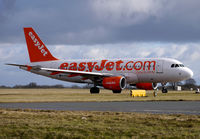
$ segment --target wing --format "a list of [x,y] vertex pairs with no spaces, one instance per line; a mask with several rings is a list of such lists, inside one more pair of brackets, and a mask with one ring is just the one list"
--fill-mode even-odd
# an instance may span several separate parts
[[108,76],[113,76],[113,74],[105,73],[90,72],[81,71],[69,70],[56,69],[48,68],[39,68],[42,70],[53,72],[57,72],[69,74],[78,74],[84,76],[105,76],[103,77]]
[[24,68],[29,71],[33,70],[42,71],[46,71],[50,72],[50,75],[53,75],[61,73],[64,74],[70,74],[72,78],[75,74],[75,76],[81,76],[85,78],[87,78],[93,81],[94,82],[102,81],[103,77],[108,77],[115,76],[114,74],[106,73],[90,72],[81,71],[69,70],[58,69],[48,68],[43,68],[39,66],[32,66],[26,65],[16,64],[12,64],[8,63],[5,65],[18,66],[19,68],[23,68],[24,70]]

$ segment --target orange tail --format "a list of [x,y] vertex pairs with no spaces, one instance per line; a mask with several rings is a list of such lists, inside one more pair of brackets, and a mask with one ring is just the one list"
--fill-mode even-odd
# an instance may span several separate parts
[[29,54],[30,62],[38,62],[47,61],[58,60],[58,59],[52,56],[52,55],[45,45],[40,39],[39,37],[32,28],[24,28],[24,31],[27,45]]

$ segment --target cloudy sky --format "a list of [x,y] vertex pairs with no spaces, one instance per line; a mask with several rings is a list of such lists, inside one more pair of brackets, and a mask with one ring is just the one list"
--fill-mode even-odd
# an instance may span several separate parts
[[23,64],[29,62],[26,45],[23,32],[23,27],[33,27],[50,50],[55,57],[66,59],[95,58],[117,58],[158,57],[166,57],[178,59],[194,71],[194,78],[200,84],[200,8],[200,0],[58,0],[36,0],[32,1],[26,0],[0,0],[0,85],[28,84],[30,82],[35,82],[39,84],[59,84],[68,85],[68,83],[43,77],[26,72],[14,67],[6,66],[3,63],[16,63]]

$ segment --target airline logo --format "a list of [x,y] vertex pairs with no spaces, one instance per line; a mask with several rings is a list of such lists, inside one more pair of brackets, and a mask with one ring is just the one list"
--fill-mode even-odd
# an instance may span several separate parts
[[117,83],[113,81],[111,82],[106,82],[106,84],[111,85],[113,85]]
[[156,63],[156,61],[131,61],[125,62],[121,60],[113,62],[114,61],[102,60],[100,64],[97,63],[99,62],[82,62],[78,63],[76,62],[66,63],[68,62],[63,63],[60,65],[60,69],[73,70],[84,71],[91,72],[95,69],[96,71],[100,71],[104,70],[111,71],[115,69],[117,71],[122,71],[126,70],[129,71],[133,70],[138,71],[155,71]]
[[30,32],[28,33],[34,43],[34,47],[35,45],[38,49],[43,55],[44,56],[45,56],[49,53],[45,50],[44,45],[41,45],[40,43],[35,36],[35,34],[34,36],[32,32]]

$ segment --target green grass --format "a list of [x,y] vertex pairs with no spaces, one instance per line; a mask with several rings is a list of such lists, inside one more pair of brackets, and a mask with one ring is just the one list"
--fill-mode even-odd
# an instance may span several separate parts
[[33,110],[10,110],[0,109],[0,138],[135,138],[133,137],[140,138],[200,138],[200,116],[188,115],[169,115],[147,114],[130,113],[114,112],[84,112],[62,111],[55,111]]
[[200,94],[195,94],[195,92],[193,91],[169,91],[169,93],[165,94],[164,94],[159,91],[157,97],[153,97],[153,91],[147,91],[147,97],[130,97],[130,92],[129,90],[125,90],[120,94],[113,94],[112,91],[103,89],[102,88],[100,94],[91,94],[89,93],[89,89],[0,89],[0,102],[59,102],[64,101],[68,102],[77,101],[125,101],[144,101],[165,100],[163,101],[172,100],[200,100]]

